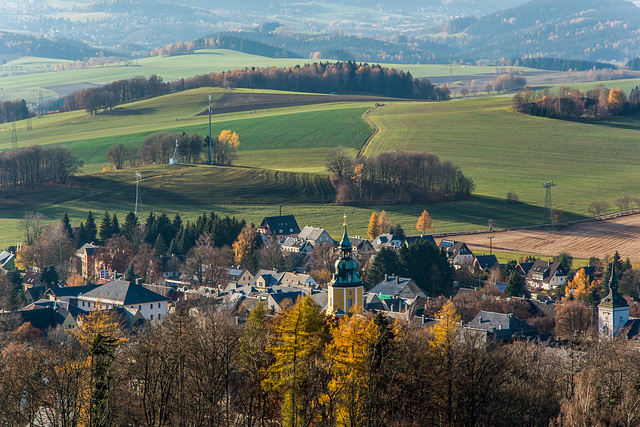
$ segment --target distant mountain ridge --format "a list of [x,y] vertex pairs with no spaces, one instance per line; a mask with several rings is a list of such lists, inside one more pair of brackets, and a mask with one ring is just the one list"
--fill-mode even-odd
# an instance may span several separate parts
[[592,61],[622,61],[639,55],[640,51],[640,40],[637,33],[640,28],[640,9],[631,2],[622,0],[567,0],[563,1],[551,0],[534,0],[526,4],[477,19],[457,20],[451,23],[458,27],[467,24],[466,28],[455,28],[464,34],[458,38],[458,45],[465,54],[471,57],[496,59],[501,57],[512,58],[532,56],[541,56],[578,59]]

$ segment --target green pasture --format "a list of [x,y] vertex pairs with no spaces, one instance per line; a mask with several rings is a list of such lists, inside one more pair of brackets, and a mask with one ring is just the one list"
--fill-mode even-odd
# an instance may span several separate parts
[[[329,152],[335,147],[341,145],[350,149],[354,155],[372,133],[372,128],[363,118],[364,114],[374,103],[351,103],[321,104],[307,106],[215,115],[212,119],[212,131],[216,136],[223,128],[238,132],[240,141],[238,165],[297,171],[322,172]],[[109,113],[92,116],[84,111],[77,111],[40,117],[32,120],[32,129],[28,131],[26,121],[17,122],[18,146],[64,144],[87,165],[86,172],[96,172],[106,165],[105,153],[114,144],[140,145],[148,135],[159,131],[197,133],[203,136],[208,135],[208,115],[198,115],[207,108],[209,94],[213,94],[214,101],[224,92],[219,89],[206,88],[176,93],[123,105]],[[11,128],[8,123],[0,126],[0,149],[9,149],[11,142]]]
[[554,207],[567,212],[562,218],[564,222],[571,217],[570,213],[588,215],[588,206],[591,201],[606,199],[613,207],[616,198],[626,194],[636,197],[640,192],[640,114],[599,122],[572,122],[517,114],[510,107],[511,97],[497,97],[454,101],[445,103],[395,104],[379,108],[371,114],[371,119],[380,127],[380,131],[367,148],[365,155],[373,155],[389,150],[425,151],[438,155],[443,160],[453,162],[476,183],[475,194],[503,198],[507,192],[516,192],[522,202],[544,207],[545,197],[544,182],[553,181],[552,197]]
[[[162,165],[137,168],[142,174],[141,195],[144,215],[150,211],[167,213],[172,216],[178,213],[187,220],[193,220],[202,213],[212,211],[242,218],[258,224],[264,216],[278,215],[281,205],[283,214],[295,214],[300,226],[309,225],[324,227],[335,237],[340,234],[344,214],[346,213],[350,235],[365,235],[371,212],[386,210],[390,223],[401,224],[407,234],[416,234],[416,221],[424,209],[428,210],[434,222],[434,232],[486,229],[488,217],[494,220],[494,227],[521,226],[539,222],[542,208],[524,204],[507,204],[497,198],[481,196],[461,201],[379,206],[339,206],[334,203],[334,191],[326,175],[287,172],[243,167],[179,166]],[[59,219],[66,211],[75,225],[86,216],[88,209],[101,215],[106,209],[122,218],[135,206],[135,178],[134,169],[121,170],[73,177],[68,185],[51,187],[41,190],[25,192],[3,200],[0,204],[0,244],[3,239],[10,243],[21,240],[19,224],[25,212],[32,211],[42,212],[50,221]]]
[[560,87],[570,87],[586,91],[592,89],[596,86],[601,84],[610,89],[621,89],[628,95],[632,89],[640,85],[640,79],[623,79],[619,80],[615,80],[579,83],[570,83],[551,85],[547,86],[533,87],[534,90],[548,89],[556,94]]
[[[90,68],[58,71],[50,71],[54,65],[65,62],[53,59],[27,57],[12,61],[0,67],[0,100],[23,98],[30,102],[38,102],[38,90],[44,90],[45,99],[52,99],[88,85],[100,85],[121,79],[143,76],[147,77],[153,74],[160,76],[166,81],[170,81],[202,74],[254,67],[287,67],[314,62],[307,58],[271,58],[222,49],[204,49],[185,55],[150,57]],[[456,75],[493,74],[496,67],[440,64],[381,64],[381,65],[411,72],[414,77],[428,77]],[[513,67],[514,69],[528,71],[524,68]],[[324,63],[331,60],[323,59]]]

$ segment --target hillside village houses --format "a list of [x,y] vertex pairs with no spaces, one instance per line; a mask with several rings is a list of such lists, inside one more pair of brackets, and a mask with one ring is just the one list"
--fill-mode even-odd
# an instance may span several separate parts
[[[285,256],[294,248],[312,258],[314,249],[319,245],[332,246],[336,259],[329,283],[318,283],[310,273],[301,271],[279,271],[275,269],[260,269],[253,274],[246,268],[230,266],[223,269],[220,280],[215,287],[192,288],[189,280],[174,265],[172,274],[161,274],[159,283],[135,283],[122,280],[122,273],[107,271],[109,278],[97,280],[105,267],[97,262],[96,255],[101,246],[92,243],[86,244],[76,251],[81,276],[95,280],[84,286],[55,286],[40,283],[42,274],[36,271],[28,272],[23,276],[26,304],[19,312],[24,320],[51,327],[61,326],[67,330],[75,327],[78,316],[96,310],[116,311],[131,325],[139,326],[148,321],[163,321],[177,301],[186,301],[197,305],[200,298],[215,298],[219,308],[242,320],[259,302],[263,302],[272,316],[281,313],[303,296],[309,296],[315,304],[330,315],[340,316],[354,312],[380,312],[389,317],[408,322],[415,327],[429,327],[439,321],[427,316],[428,308],[439,295],[432,295],[418,286],[413,278],[400,276],[397,271],[389,271],[378,283],[369,284],[362,280],[362,266],[355,261],[358,256],[370,265],[377,252],[384,248],[399,250],[402,246],[422,241],[439,248],[456,270],[483,277],[501,267],[494,255],[475,255],[464,242],[444,238],[437,243],[431,235],[410,236],[404,239],[386,232],[372,241],[347,235],[346,221],[340,242],[336,242],[324,228],[306,225],[301,231],[293,215],[264,218],[258,230],[271,241],[273,235]],[[536,328],[513,313],[495,313],[484,310],[464,324],[465,328],[495,339],[511,339],[538,335]],[[515,268],[531,291],[550,292],[566,283],[568,275],[557,262],[536,260],[518,263]],[[599,331],[603,336],[616,334],[633,324],[640,331],[640,320],[630,317],[628,304],[617,292],[615,278],[609,296],[602,301],[598,310]],[[555,317],[557,304],[547,297],[546,301],[519,299],[528,302],[533,318]],[[479,290],[457,283],[453,293],[456,299],[472,301]],[[507,283],[495,283],[499,298],[510,300],[504,294]],[[595,271],[593,267],[582,267],[593,281]],[[176,258],[176,263],[184,262],[184,258]]]

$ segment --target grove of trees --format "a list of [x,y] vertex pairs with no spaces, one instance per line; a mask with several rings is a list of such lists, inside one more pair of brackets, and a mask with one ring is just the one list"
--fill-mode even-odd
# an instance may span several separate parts
[[343,203],[370,201],[380,202],[385,201],[407,202],[425,200],[439,200],[469,197],[474,188],[474,183],[450,162],[441,162],[436,155],[428,153],[386,152],[373,157],[359,157],[353,160],[340,146],[330,154],[326,164],[327,169],[332,175],[332,181],[338,192],[338,202]]
[[595,120],[606,119],[615,116],[630,114],[638,112],[640,101],[640,91],[638,87],[632,89],[628,97],[621,89],[609,89],[601,84],[587,91],[566,87],[561,87],[556,94],[546,90],[535,92],[528,88],[515,95],[513,99],[513,105],[515,110],[521,113],[537,116],[562,119],[572,119],[583,118]]
[[65,147],[60,146],[50,147],[44,147],[36,145],[26,147],[0,153],[0,192],[5,196],[22,190],[38,188],[47,183],[53,182],[61,184],[66,183],[68,178],[79,171],[83,163]]

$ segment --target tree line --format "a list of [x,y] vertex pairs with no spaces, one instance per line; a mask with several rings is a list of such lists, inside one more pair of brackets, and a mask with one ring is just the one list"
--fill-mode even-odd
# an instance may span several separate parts
[[4,425],[99,425],[184,426],[262,425],[317,426],[324,425],[376,426],[589,425],[633,425],[640,417],[636,385],[640,370],[639,353],[623,340],[586,339],[553,348],[533,341],[485,342],[481,336],[461,329],[455,305],[447,301],[435,315],[441,320],[431,328],[410,328],[404,322],[393,323],[382,315],[328,317],[306,297],[275,318],[268,315],[263,303],[258,304],[243,325],[236,325],[227,313],[201,306],[195,314],[186,303],[180,303],[164,322],[149,324],[134,334],[124,334],[117,320],[100,311],[84,316],[81,326],[71,332],[53,330],[45,335],[28,324],[21,326],[17,317],[3,315],[0,334],[0,397],[3,404],[0,421]]
[[469,178],[464,176],[458,167],[449,162],[441,162],[436,155],[428,153],[412,153],[399,151],[382,153],[377,156],[352,158],[339,146],[330,155],[326,164],[327,169],[332,175],[332,181],[337,189],[339,202],[346,203],[360,201],[393,201],[408,202],[420,200],[439,200],[468,197],[474,189],[474,182]]
[[513,99],[513,107],[517,112],[537,116],[562,119],[570,119],[585,118],[595,120],[605,119],[615,116],[633,114],[639,110],[640,98],[640,91],[638,87],[632,89],[628,97],[621,89],[609,89],[601,84],[594,88],[586,91],[568,87],[561,87],[555,95],[547,89],[535,92],[528,88],[515,95]]
[[[168,164],[175,153],[177,162],[185,164],[197,164],[201,162],[203,153],[208,160],[209,146],[209,135],[203,139],[199,134],[170,133],[162,131],[148,136],[143,142],[142,147],[128,146],[121,143],[112,146],[106,153],[106,160],[114,165],[115,169],[122,169],[128,161],[130,168],[142,164],[148,165],[155,164]],[[213,164],[222,165],[230,165],[235,158],[240,141],[237,133],[229,130],[223,130],[218,137],[212,138],[211,155]]]
[[200,75],[167,83],[163,82],[162,78],[155,75],[146,78],[141,76],[117,81],[95,88],[89,88],[72,92],[65,97],[61,111],[68,111],[84,109],[92,115],[100,111],[109,111],[118,104],[173,92],[204,87],[232,87],[310,92],[362,92],[391,97],[436,100],[449,100],[450,93],[446,85],[437,87],[426,79],[414,79],[410,73],[377,65],[360,64],[350,61],[334,63],[317,63],[285,68],[274,67],[237,69],[232,71]]
[[588,61],[560,58],[536,57],[535,58],[531,57],[520,60],[520,65],[524,67],[547,70],[568,71],[583,71],[607,69],[611,69],[615,70],[617,67],[613,64],[601,62]]
[[0,152],[0,190],[3,195],[13,194],[22,190],[40,188],[43,184],[53,182],[63,184],[82,167],[83,163],[66,148],[61,146],[45,147],[34,145],[14,150]]
[[0,102],[0,123],[6,123],[26,119],[30,117],[30,113],[25,100],[23,99],[18,99],[11,101],[4,101]]

